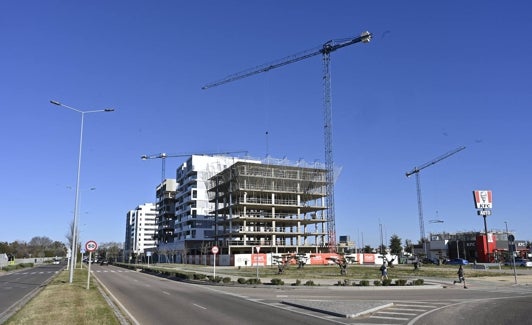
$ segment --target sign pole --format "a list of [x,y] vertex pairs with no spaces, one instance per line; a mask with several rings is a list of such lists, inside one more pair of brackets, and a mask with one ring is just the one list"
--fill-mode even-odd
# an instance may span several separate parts
[[488,235],[487,222],[486,217],[491,215],[491,211],[493,204],[493,198],[491,190],[474,190],[473,193],[475,203],[475,207],[478,211],[477,212],[478,215],[482,215],[484,220],[485,236],[486,237],[485,242],[484,250],[485,258],[485,262],[490,262],[490,255]]
[[256,278],[259,279],[259,258],[260,246],[256,246],[257,255],[256,258]]
[[96,251],[96,250],[98,247],[97,243],[95,241],[91,240],[90,240],[85,244],[85,248],[89,253],[89,261],[88,268],[87,285],[86,289],[89,290],[90,282],[91,267],[92,261],[92,252]]
[[486,219],[487,215],[485,213],[483,216],[484,221],[484,225],[486,238],[486,252],[487,260],[488,264],[490,262],[489,253],[489,247],[488,234],[487,223]]
[[92,257],[92,251],[89,251],[89,257],[88,272],[87,281],[87,285],[86,289],[89,290],[90,284],[90,275],[91,271]]
[[218,247],[217,246],[213,246],[211,249],[211,253],[212,252],[214,256],[213,271],[214,281],[216,278],[216,256],[219,251]]

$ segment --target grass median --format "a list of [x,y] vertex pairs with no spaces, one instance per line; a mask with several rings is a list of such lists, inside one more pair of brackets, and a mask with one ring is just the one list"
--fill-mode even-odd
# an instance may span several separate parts
[[69,324],[107,324],[111,325],[120,323],[114,312],[103,297],[91,278],[90,288],[87,291],[87,269],[75,269],[73,283],[69,283],[69,271],[64,270],[57,276],[37,295],[31,300],[18,312],[5,322],[6,325],[31,324],[40,324],[44,325],[51,324],[58,325]]
[[[380,265],[348,265],[346,275],[341,275],[339,267],[335,265],[321,266],[307,265],[302,268],[292,265],[279,274],[277,266],[259,267],[258,271],[259,277],[274,278],[280,278],[288,280],[295,279],[307,279],[338,280],[350,279],[365,280],[380,279],[381,274],[379,269]],[[400,264],[388,269],[388,278],[401,279],[428,278],[447,278],[451,281],[455,278],[458,266],[444,265],[440,266],[434,265],[424,265],[416,270],[412,265]],[[202,273],[207,274],[213,272],[213,267],[209,266],[188,264],[166,264],[162,263],[149,265],[149,269],[156,271],[166,271],[171,272],[177,270],[181,270],[191,274],[196,273]],[[249,266],[247,267],[216,267],[216,274],[219,276],[228,276],[234,279],[239,277],[248,278],[255,278],[258,270],[254,267]],[[469,266],[465,266],[466,276],[470,278],[477,277],[508,275],[506,273],[496,270],[476,270]],[[148,268],[148,265],[142,265],[143,268]]]

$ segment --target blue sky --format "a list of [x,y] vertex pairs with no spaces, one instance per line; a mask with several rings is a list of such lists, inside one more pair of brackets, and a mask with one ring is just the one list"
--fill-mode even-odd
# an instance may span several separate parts
[[[160,160],[141,161],[142,154],[248,150],[253,157],[273,156],[324,162],[321,60],[320,56],[205,91],[200,87],[227,75],[318,46],[329,40],[353,37],[368,29],[374,36],[371,43],[350,45],[331,54],[334,160],[343,169],[335,187],[336,233],[376,247],[380,242],[380,223],[387,239],[394,233],[403,239],[419,240],[419,229],[415,178],[405,178],[405,172],[462,145],[468,148],[420,172],[426,232],[484,231],[483,221],[474,208],[472,190],[493,190],[494,212],[488,219],[488,229],[504,230],[506,221],[519,240],[532,240],[527,201],[532,195],[530,118],[532,62],[530,3],[526,1],[498,2],[426,1],[3,1],[0,5],[0,85],[2,172],[0,241],[28,240],[37,235],[64,242],[73,213],[80,120],[80,114],[48,103],[52,99],[83,110],[115,108],[115,113],[85,114],[80,211],[81,241],[123,242],[126,212],[145,202],[153,202],[161,171]],[[166,174],[170,177],[182,158],[167,159]],[[429,223],[438,218],[444,223]]]

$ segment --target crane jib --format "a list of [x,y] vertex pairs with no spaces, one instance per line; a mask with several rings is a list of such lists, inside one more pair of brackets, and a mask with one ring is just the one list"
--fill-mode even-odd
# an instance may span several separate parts
[[334,41],[327,42],[320,48],[316,48],[293,55],[280,60],[261,65],[251,69],[236,73],[218,81],[203,86],[202,89],[207,89],[244,78],[296,62],[321,54],[323,55],[323,72],[324,98],[323,102],[324,108],[324,121],[325,155],[327,174],[326,197],[325,199],[326,203],[328,246],[331,253],[335,253],[337,248],[336,243],[335,217],[334,206],[334,181],[333,166],[332,129],[331,98],[330,71],[330,52],[360,42],[367,43],[371,40],[372,34],[366,31],[356,38],[335,44]]

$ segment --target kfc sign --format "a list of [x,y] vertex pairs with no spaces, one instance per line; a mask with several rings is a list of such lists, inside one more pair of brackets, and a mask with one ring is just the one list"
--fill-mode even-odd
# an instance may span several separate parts
[[475,201],[475,208],[478,209],[492,209],[492,191],[486,190],[474,190],[473,193]]

